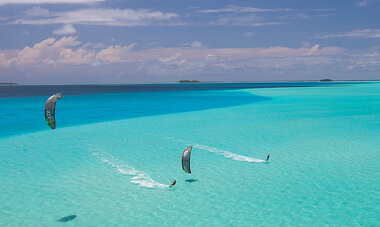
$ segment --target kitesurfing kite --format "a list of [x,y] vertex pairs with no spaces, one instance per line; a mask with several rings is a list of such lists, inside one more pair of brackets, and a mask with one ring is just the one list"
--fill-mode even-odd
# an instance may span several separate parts
[[51,129],[55,129],[56,128],[55,115],[55,108],[57,99],[62,99],[62,95],[61,93],[57,93],[57,94],[52,95],[47,101],[45,105],[45,120],[48,125]]
[[192,147],[187,147],[184,151],[182,157],[182,166],[183,170],[187,173],[191,173],[190,166],[190,158]]

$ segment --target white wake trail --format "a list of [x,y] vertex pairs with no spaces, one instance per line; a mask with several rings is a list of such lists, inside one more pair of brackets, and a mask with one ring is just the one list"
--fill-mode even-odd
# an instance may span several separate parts
[[195,143],[194,143],[193,147],[208,151],[214,153],[221,155],[222,155],[225,157],[230,158],[237,161],[254,162],[258,163],[265,162],[265,160],[257,159],[241,155],[237,154],[224,150],[208,146]]
[[141,187],[154,188],[165,188],[169,187],[169,185],[165,185],[157,182],[155,181],[146,173],[138,170],[133,167],[126,164],[122,161],[114,157],[110,154],[106,152],[94,152],[93,155],[100,160],[105,163],[115,168],[118,172],[122,174],[131,176],[132,177],[130,181],[131,182],[137,184]]
[[227,158],[230,158],[237,161],[253,162],[258,163],[266,162],[266,161],[261,159],[257,159],[241,155],[233,153],[229,151],[224,150],[209,146],[196,143],[192,142],[187,142],[181,139],[177,139],[169,137],[168,138],[164,138],[166,139],[179,142],[185,143],[188,145],[190,145],[196,148],[214,153],[221,155]]

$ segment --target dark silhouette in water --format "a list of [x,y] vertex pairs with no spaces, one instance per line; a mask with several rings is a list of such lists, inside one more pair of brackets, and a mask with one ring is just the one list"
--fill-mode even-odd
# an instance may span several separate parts
[[67,222],[72,220],[76,218],[78,216],[76,215],[71,215],[67,216],[57,220],[57,221],[62,222]]
[[198,181],[197,179],[188,179],[184,181],[191,183]]
[[176,182],[176,180],[174,180],[169,187],[171,187],[175,186]]

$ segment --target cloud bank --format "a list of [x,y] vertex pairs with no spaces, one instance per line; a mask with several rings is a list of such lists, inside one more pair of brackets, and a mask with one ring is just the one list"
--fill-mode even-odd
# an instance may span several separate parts
[[14,4],[33,4],[37,5],[42,4],[85,4],[92,3],[103,2],[106,0],[1,0],[0,3],[0,7],[1,5]]
[[145,49],[137,51],[132,50],[137,44],[131,44],[127,46],[113,45],[107,47],[99,50],[91,49],[89,44],[81,45],[81,42],[77,40],[77,37],[68,36],[57,40],[53,38],[49,38],[38,43],[31,47],[26,47],[21,50],[1,51],[2,55],[1,65],[6,66],[14,65],[37,64],[87,64],[98,59],[104,63],[115,63],[134,62],[154,60],[165,63],[180,57],[187,59],[195,59],[202,60],[210,56],[227,59],[243,59],[273,57],[289,57],[319,55],[335,55],[343,52],[346,50],[336,47],[328,47],[320,48],[319,44],[309,48],[303,47],[297,48],[279,47],[257,48],[202,48],[202,43],[198,41],[191,43],[189,47],[157,48]]
[[230,6],[225,8],[219,9],[213,9],[199,10],[196,12],[201,13],[255,13],[274,12],[281,12],[292,11],[293,9],[286,8],[286,9],[279,8],[275,9],[267,9],[248,7]]
[[362,30],[355,30],[350,32],[338,34],[330,34],[317,36],[314,38],[329,38],[344,37],[348,37],[367,38],[380,38],[380,29],[364,29]]
[[357,70],[367,70],[373,74],[377,73],[380,66],[380,48],[375,48],[363,53],[352,53],[345,49],[333,46],[323,47],[317,44],[311,47],[304,47],[294,48],[277,46],[261,48],[209,48],[196,41],[184,47],[162,47],[143,49],[135,49],[137,44],[133,43],[126,46],[118,45],[113,45],[94,48],[93,44],[80,42],[77,37],[66,36],[59,39],[49,38],[35,44],[19,50],[0,50],[0,67],[5,75],[14,75],[20,81],[27,81],[26,74],[33,72],[33,82],[44,81],[57,81],[60,74],[63,81],[74,81],[79,78],[83,81],[89,82],[94,81],[106,82],[135,81],[175,81],[181,78],[193,78],[202,80],[268,80],[272,78],[283,79],[291,79],[320,78],[325,77],[327,73],[334,73],[336,77],[344,72],[347,79],[347,73],[353,73]]
[[32,5],[49,4],[85,4],[92,3],[103,2],[106,0],[1,0],[0,3],[0,7],[1,5],[16,4],[28,4]]
[[144,9],[132,10],[134,9],[118,9],[96,8],[90,8],[88,9],[83,9],[71,11],[51,13],[50,18],[37,18],[37,19],[30,17],[22,19],[16,19],[13,24],[45,25],[48,24],[74,24],[97,25],[120,26],[137,26],[160,25],[164,23],[167,25],[178,25],[182,23],[171,21],[179,17],[176,13],[166,13],[159,11],[155,11]]

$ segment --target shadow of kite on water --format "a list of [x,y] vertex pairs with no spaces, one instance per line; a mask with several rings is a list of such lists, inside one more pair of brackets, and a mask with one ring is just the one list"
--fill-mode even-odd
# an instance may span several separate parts
[[72,220],[76,218],[78,216],[76,215],[71,215],[67,216],[57,220],[57,221],[62,222],[67,222]]
[[195,179],[188,179],[184,181],[191,183],[196,182],[199,180]]

